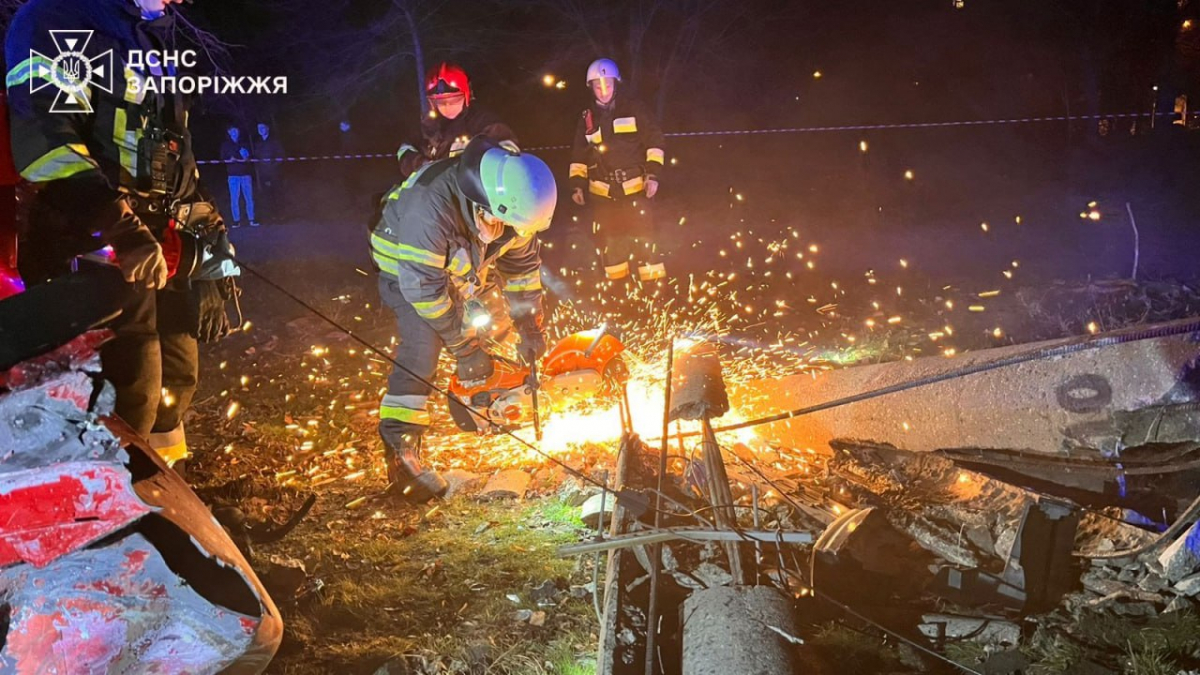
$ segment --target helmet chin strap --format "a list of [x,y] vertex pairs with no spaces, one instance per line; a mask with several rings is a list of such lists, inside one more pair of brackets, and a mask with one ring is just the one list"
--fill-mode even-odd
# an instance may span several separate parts
[[475,223],[479,238],[484,244],[489,244],[499,238],[503,232],[505,224],[498,219],[491,219],[483,217],[488,213],[481,204],[474,204]]

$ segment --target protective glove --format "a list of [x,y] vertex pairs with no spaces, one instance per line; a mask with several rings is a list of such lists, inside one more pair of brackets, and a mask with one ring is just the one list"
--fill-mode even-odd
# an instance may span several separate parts
[[471,347],[462,349],[455,354],[457,361],[456,374],[460,382],[471,382],[485,380],[493,374],[495,366],[491,356],[474,341],[470,341]]
[[645,182],[645,194],[648,199],[652,198],[656,195],[659,185],[658,180],[649,177]]
[[572,193],[572,201],[576,204],[582,207],[585,203],[585,197],[584,192],[582,188],[575,188]]
[[215,342],[230,333],[231,325],[224,305],[236,291],[232,278],[216,280],[193,280],[192,289],[197,305],[197,324],[195,336],[199,341],[207,343]]
[[114,246],[118,265],[126,281],[130,282],[148,289],[160,289],[165,286],[168,276],[168,267],[160,244],[153,239],[151,234],[151,240],[139,244],[129,248]]
[[538,330],[529,332],[520,332],[520,342],[518,346],[518,353],[525,364],[530,365],[537,363],[547,353],[547,339],[544,331]]

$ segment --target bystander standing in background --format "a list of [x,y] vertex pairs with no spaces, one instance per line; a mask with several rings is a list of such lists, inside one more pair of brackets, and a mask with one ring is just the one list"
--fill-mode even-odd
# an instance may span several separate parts
[[259,161],[254,163],[257,175],[258,203],[260,215],[264,202],[269,216],[277,219],[282,217],[281,208],[283,201],[277,198],[282,170],[283,149],[276,135],[272,134],[269,125],[261,121],[257,126],[257,134],[254,145],[254,157]]
[[247,216],[252,227],[258,227],[259,223],[256,219],[250,158],[251,154],[248,144],[240,139],[240,131],[235,125],[227,128],[228,139],[222,143],[220,152],[221,158],[225,163],[227,170],[233,228],[242,227],[240,199],[244,196]]

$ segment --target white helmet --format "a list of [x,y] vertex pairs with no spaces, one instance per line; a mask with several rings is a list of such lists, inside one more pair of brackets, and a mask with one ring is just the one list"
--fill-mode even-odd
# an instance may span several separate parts
[[594,61],[588,66],[586,80],[588,83],[601,78],[612,78],[620,82],[621,78],[617,64],[613,60],[606,58],[602,58]]

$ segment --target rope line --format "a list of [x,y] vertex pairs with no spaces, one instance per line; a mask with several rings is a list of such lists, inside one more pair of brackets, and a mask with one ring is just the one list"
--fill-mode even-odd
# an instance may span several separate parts
[[[1158,113],[1121,113],[1090,115],[1067,115],[931,122],[889,123],[771,128],[669,132],[663,135],[672,138],[681,138],[809,133],[945,128],[991,126],[1069,121],[1095,121],[1109,119],[1125,119],[1175,115],[1165,111]],[[394,158],[395,153],[360,153],[349,154],[312,155],[276,158],[253,158],[241,160],[197,160],[198,165],[250,163],[267,163]],[[571,149],[571,144],[533,146],[522,149],[532,151]]]

